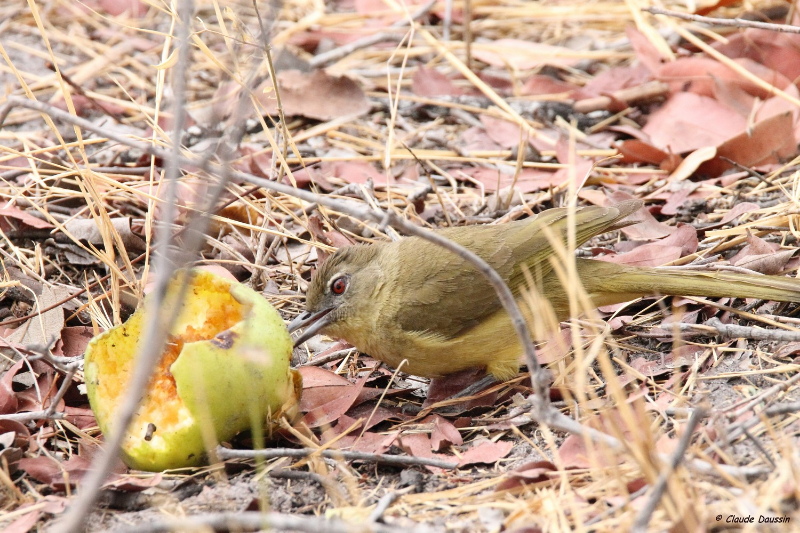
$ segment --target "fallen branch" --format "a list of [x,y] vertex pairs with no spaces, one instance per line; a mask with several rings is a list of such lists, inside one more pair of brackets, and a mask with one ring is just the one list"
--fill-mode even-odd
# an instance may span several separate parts
[[777,32],[800,34],[800,27],[782,24],[777,24],[746,20],[737,17],[733,19],[715,18],[685,13],[673,11],[655,7],[646,7],[641,10],[656,15],[662,15],[689,21],[704,23],[711,25],[742,28],[751,28],[760,29]]
[[697,330],[709,333],[715,333],[729,339],[742,338],[757,340],[785,342],[800,342],[800,332],[744,326],[729,324],[724,324],[715,316],[701,325],[679,323],[674,325],[681,330]]

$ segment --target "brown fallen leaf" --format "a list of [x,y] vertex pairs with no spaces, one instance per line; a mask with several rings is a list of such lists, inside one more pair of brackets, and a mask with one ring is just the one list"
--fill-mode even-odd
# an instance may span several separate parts
[[[325,424],[329,424],[337,419],[348,411],[356,401],[363,389],[369,375],[360,378],[357,383],[348,387],[335,387],[337,394],[336,398],[328,402],[313,408],[304,416],[303,420],[309,428],[314,428]],[[301,398],[301,409],[304,401],[307,401],[305,391]]]
[[514,445],[511,441],[500,441],[496,442],[488,441],[483,441],[478,443],[462,454],[459,463],[459,467],[475,464],[493,464],[510,453]]
[[[633,220],[640,220],[637,224],[623,228],[621,231],[632,240],[650,240],[662,238],[673,233],[675,228],[657,221],[646,207],[643,207],[630,217]],[[634,199],[632,195],[622,191],[616,191],[606,195],[611,203],[617,203],[625,200]]]
[[548,481],[552,479],[547,473],[558,471],[556,467],[551,461],[536,461],[529,462],[517,467],[513,470],[506,473],[507,478],[495,487],[495,491],[510,490],[525,486],[530,484],[541,483]]
[[732,167],[723,157],[747,167],[776,162],[783,158],[791,157],[797,147],[794,138],[794,121],[792,113],[788,111],[758,122],[739,134],[729,138],[717,146],[717,157],[702,164],[698,169],[699,174],[716,177]]
[[[296,70],[286,70],[278,73],[278,83],[284,114],[288,116],[302,116],[317,120],[327,121],[344,117],[356,117],[366,114],[371,109],[371,105],[363,91],[355,81],[343,76],[332,76],[319,69],[309,73]],[[277,102],[272,81],[267,79],[255,92],[259,102],[263,105],[263,113],[270,115],[277,115]]]
[[643,130],[650,138],[654,146],[660,149],[680,154],[709,146],[718,146],[735,135],[747,129],[747,119],[711,98],[687,92],[678,92],[668,99],[663,106],[651,114]]
[[459,446],[463,444],[463,440],[460,433],[454,424],[439,415],[433,414],[420,421],[424,424],[433,423],[433,429],[431,435],[431,446],[434,451],[441,451],[451,445]]
[[457,87],[451,79],[437,70],[420,66],[414,74],[412,81],[412,91],[415,95],[425,97],[448,96],[456,96],[461,95],[465,92]]
[[742,202],[737,204],[726,213],[719,222],[720,226],[724,226],[744,214],[758,210],[761,208],[759,205],[751,202]]
[[[21,223],[26,226],[38,229],[51,229],[54,227],[50,223],[27,212],[13,205],[0,208],[0,229],[7,233],[15,229]],[[16,225],[12,220],[17,221]]]
[[[411,434],[403,434],[397,437],[396,442],[397,446],[410,455],[415,457],[434,458],[444,460],[453,460],[453,457],[449,455],[434,453],[432,449],[431,441],[427,434],[419,433],[413,433]],[[443,469],[432,466],[426,466],[427,469],[435,473],[441,473]]]

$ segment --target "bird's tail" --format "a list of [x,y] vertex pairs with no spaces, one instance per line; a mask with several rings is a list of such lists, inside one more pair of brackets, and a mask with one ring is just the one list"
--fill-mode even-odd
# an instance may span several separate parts
[[788,277],[739,273],[724,271],[676,270],[629,266],[595,260],[577,259],[577,270],[585,288],[596,305],[600,306],[623,302],[647,295],[666,295],[725,298],[753,298],[785,302],[800,302],[800,279]]

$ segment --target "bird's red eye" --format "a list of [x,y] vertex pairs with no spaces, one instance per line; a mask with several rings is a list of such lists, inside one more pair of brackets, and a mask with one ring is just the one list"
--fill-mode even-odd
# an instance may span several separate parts
[[333,281],[331,285],[331,290],[334,294],[339,295],[343,294],[347,287],[347,282],[344,277],[340,277]]

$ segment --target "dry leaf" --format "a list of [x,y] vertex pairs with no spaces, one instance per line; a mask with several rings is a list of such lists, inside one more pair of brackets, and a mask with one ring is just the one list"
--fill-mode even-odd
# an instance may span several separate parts
[[[366,114],[371,109],[371,105],[363,91],[354,81],[344,76],[338,77],[331,76],[319,69],[310,73],[293,70],[286,70],[278,73],[278,85],[284,114],[288,116],[303,116],[312,119],[326,121],[344,117],[356,117]],[[277,102],[271,80],[266,80],[255,92],[259,101],[264,107],[264,114],[277,115]]]

